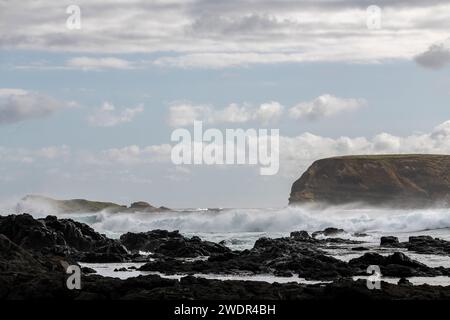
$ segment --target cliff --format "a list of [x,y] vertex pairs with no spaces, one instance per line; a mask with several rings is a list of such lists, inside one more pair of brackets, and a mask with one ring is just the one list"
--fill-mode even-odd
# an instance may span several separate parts
[[291,204],[318,203],[331,204],[364,203],[370,205],[406,207],[450,206],[450,155],[369,155],[367,156],[349,156],[329,158],[315,161],[307,170],[292,186],[289,202]]

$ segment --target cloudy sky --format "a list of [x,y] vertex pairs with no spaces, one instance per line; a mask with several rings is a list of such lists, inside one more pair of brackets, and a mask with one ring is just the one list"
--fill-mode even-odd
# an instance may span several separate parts
[[[286,205],[291,185],[314,160],[335,155],[377,153],[450,153],[450,1],[325,0],[317,1],[285,0],[242,0],[68,1],[31,0],[27,1],[0,0],[0,201],[12,201],[30,193],[63,198],[85,198],[126,203],[139,200],[172,207],[265,207]],[[260,176],[258,166],[176,166],[170,161],[171,134],[177,127],[191,129],[194,120],[202,120],[205,127],[223,130],[230,128],[280,129],[280,172],[273,176]],[[79,6],[81,15],[81,28],[74,28],[73,11],[67,12],[69,5]]]

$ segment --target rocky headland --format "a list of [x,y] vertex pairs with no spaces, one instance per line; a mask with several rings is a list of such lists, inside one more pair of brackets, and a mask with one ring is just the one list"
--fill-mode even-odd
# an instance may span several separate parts
[[17,205],[16,211],[21,212],[38,209],[53,213],[96,213],[104,211],[112,213],[118,213],[116,212],[127,213],[152,212],[160,212],[169,211],[170,209],[164,206],[156,207],[146,202],[142,201],[134,202],[129,206],[108,202],[93,201],[84,199],[59,200],[44,196],[36,195],[26,195]]
[[450,207],[450,155],[365,155],[363,156],[348,156],[329,158],[315,161],[292,186],[289,202],[291,204],[315,204],[338,205],[354,203],[376,206],[411,208],[436,207]]

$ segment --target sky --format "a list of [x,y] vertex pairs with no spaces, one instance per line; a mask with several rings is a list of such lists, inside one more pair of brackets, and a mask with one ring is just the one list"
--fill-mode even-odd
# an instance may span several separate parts
[[[28,194],[40,194],[62,199],[81,198],[128,203],[141,200],[174,208],[193,207],[278,207],[287,205],[292,183],[318,158],[352,154],[415,153],[450,154],[450,1],[273,0],[269,1],[240,0],[72,1],[29,0],[21,1],[0,0],[0,201],[12,202]],[[262,176],[256,165],[175,165],[171,160],[171,134],[180,127],[192,131],[193,121],[202,121],[206,129],[279,129],[280,169],[276,175]]]

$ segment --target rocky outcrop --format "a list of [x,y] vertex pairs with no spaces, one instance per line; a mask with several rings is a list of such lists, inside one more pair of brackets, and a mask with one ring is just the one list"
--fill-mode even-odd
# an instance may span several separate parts
[[21,248],[35,251],[47,255],[54,255],[69,258],[73,260],[85,262],[121,262],[125,261],[129,258],[127,250],[119,241],[107,238],[107,237],[96,232],[87,225],[68,219],[58,219],[53,216],[49,216],[43,219],[34,219],[31,215],[25,214],[20,215],[12,215],[0,218],[0,233]]
[[125,213],[152,212],[159,212],[168,211],[171,209],[164,207],[155,207],[146,202],[142,201],[132,203],[129,207],[111,202],[105,202],[93,201],[82,199],[58,200],[47,197],[35,195],[26,195],[17,205],[16,212],[28,212],[39,211],[43,209],[47,212],[56,213],[95,213],[103,211],[114,213],[120,212]]
[[370,252],[372,253],[367,253],[360,257],[349,261],[349,265],[355,267],[365,270],[371,265],[376,265],[380,267],[381,273],[383,276],[392,277],[410,277],[415,276],[419,277],[423,276],[427,277],[432,276],[446,276],[450,275],[450,270],[442,267],[434,268],[429,267],[424,264],[407,257],[404,253],[398,252],[386,257],[376,253]]
[[120,237],[121,242],[128,250],[136,252],[141,251],[150,252],[170,257],[188,257],[209,256],[215,254],[229,253],[231,250],[223,245],[201,240],[199,237],[185,238],[177,231],[170,232],[165,230],[155,230],[144,233],[126,233]]
[[380,242],[380,246],[385,247],[401,248],[405,248],[409,251],[415,252],[421,254],[448,255],[450,255],[450,241],[443,240],[438,238],[434,238],[430,236],[410,236],[407,242],[399,242],[398,238],[390,236],[388,237],[382,237]]
[[370,205],[411,207],[450,206],[450,156],[444,155],[376,155],[372,156],[349,156],[324,159],[314,162],[302,176],[293,184],[289,200],[290,204],[306,204],[310,203],[335,205],[351,203],[362,203]]

